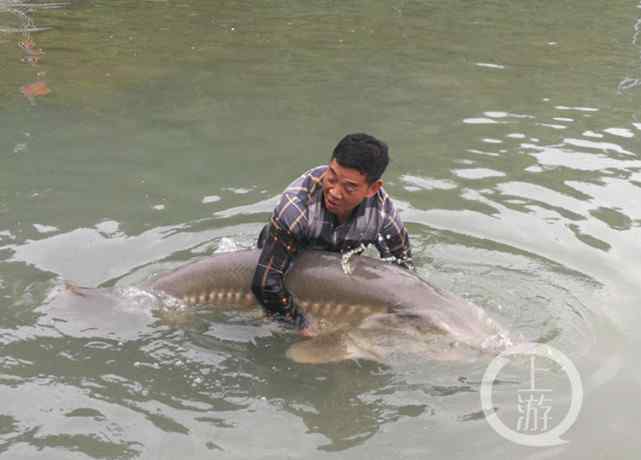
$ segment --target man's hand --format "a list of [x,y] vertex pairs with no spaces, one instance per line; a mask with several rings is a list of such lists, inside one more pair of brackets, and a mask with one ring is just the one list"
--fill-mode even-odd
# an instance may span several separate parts
[[297,316],[295,322],[298,334],[304,337],[312,337],[318,335],[318,329],[316,323],[308,316],[301,312]]
[[296,333],[305,337],[312,337],[318,335],[318,328],[314,321],[307,315],[296,310],[291,314],[276,314],[272,315],[272,319],[282,324],[286,327],[295,329]]

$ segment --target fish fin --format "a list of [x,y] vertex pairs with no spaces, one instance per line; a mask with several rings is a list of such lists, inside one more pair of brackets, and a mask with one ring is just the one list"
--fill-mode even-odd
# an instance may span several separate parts
[[337,330],[332,332],[320,335],[313,338],[299,341],[290,346],[286,353],[288,358],[298,363],[309,364],[317,364],[341,361],[351,359],[376,359],[376,357],[369,355],[365,356],[350,338],[347,330]]

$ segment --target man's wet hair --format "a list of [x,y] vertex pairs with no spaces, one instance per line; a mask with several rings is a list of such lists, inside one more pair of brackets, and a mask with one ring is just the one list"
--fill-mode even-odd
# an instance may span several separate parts
[[389,162],[388,147],[385,143],[368,134],[362,133],[356,133],[347,135],[339,141],[333,152],[331,159],[335,159],[343,167],[355,169],[366,176],[368,184],[372,184],[381,178]]

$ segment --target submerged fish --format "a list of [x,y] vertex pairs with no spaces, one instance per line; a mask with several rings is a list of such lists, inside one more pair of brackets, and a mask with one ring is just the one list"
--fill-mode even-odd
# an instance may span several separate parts
[[[374,258],[359,256],[352,258],[350,275],[342,271],[340,254],[315,251],[305,251],[298,255],[286,276],[285,283],[300,308],[323,326],[317,337],[294,344],[288,352],[288,356],[298,362],[316,363],[358,358],[382,361],[386,356],[402,347],[407,351],[413,350],[431,359],[458,359],[462,357],[461,346],[468,349],[494,351],[510,344],[507,332],[480,308],[462,298],[436,288],[413,272]],[[175,297],[190,305],[204,304],[243,307],[257,305],[250,288],[259,254],[258,249],[220,254],[184,266],[149,283],[146,287]]]

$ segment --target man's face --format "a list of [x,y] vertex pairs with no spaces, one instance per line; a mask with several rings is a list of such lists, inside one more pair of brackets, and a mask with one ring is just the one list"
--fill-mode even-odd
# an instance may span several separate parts
[[342,166],[334,159],[332,159],[322,181],[324,196],[324,200],[327,210],[336,215],[342,221],[347,220],[353,209],[361,203],[363,199],[371,197],[376,194],[382,185],[382,180],[376,181],[370,185],[367,181],[367,177],[356,169],[348,168]]

